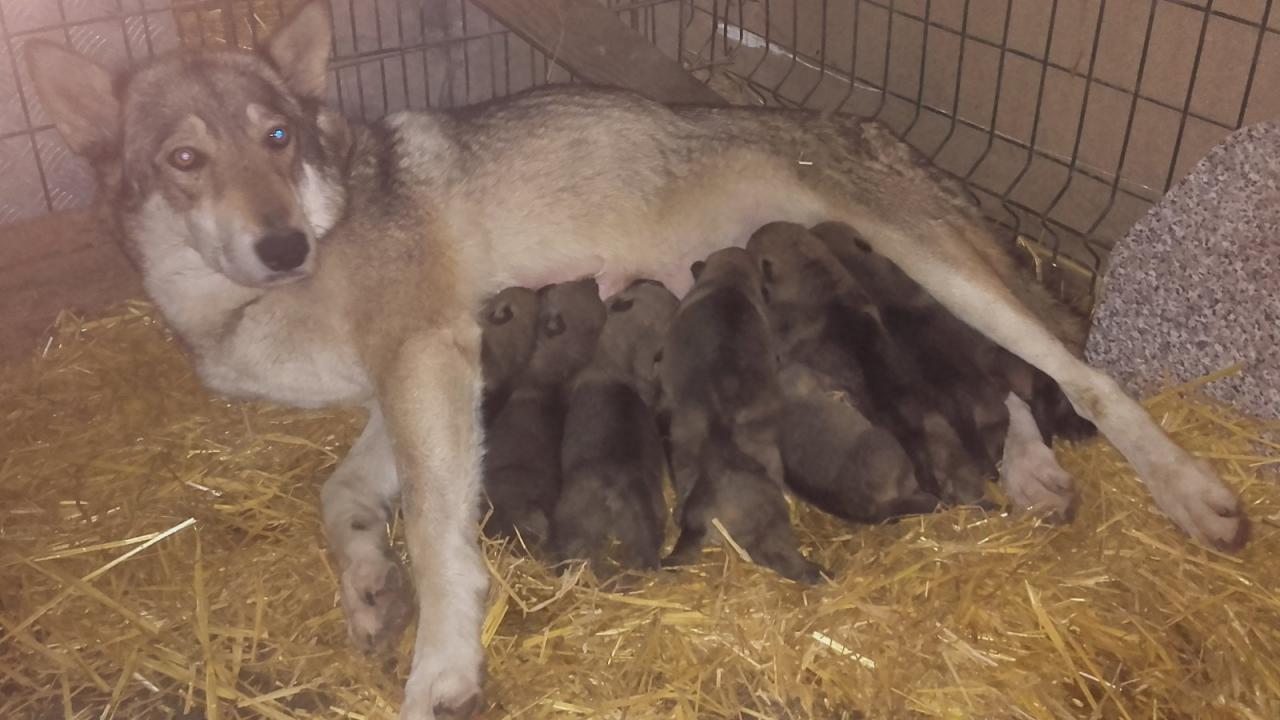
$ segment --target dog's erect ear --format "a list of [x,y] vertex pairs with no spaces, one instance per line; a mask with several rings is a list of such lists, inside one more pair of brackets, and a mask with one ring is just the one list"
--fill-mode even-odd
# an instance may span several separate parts
[[74,153],[91,159],[110,151],[119,136],[120,104],[114,93],[112,76],[107,70],[85,57],[56,43],[34,39],[26,42],[24,48],[28,68],[38,96],[60,134]]
[[332,37],[330,5],[327,0],[311,0],[302,5],[267,41],[265,48],[268,57],[282,75],[292,91],[302,97],[315,100],[323,99],[327,83],[327,70]]

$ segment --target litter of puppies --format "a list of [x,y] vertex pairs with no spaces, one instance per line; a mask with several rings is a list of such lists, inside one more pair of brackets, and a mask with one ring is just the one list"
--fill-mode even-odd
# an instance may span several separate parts
[[[595,572],[611,575],[609,541],[619,543],[613,559],[621,568],[656,570],[668,511],[663,496],[664,476],[671,479],[679,538],[662,565],[693,564],[708,541],[724,540],[738,553],[793,580],[815,584],[823,569],[798,552],[785,491],[845,520],[874,524],[965,503],[995,508],[985,497],[1001,456],[1021,457],[1020,448],[1040,448],[1049,470],[1060,471],[1042,438],[1070,429],[1077,440],[1092,427],[1072,411],[1052,381],[961,323],[888,260],[876,254],[846,226],[828,223],[813,229],[777,221],[761,227],[743,248],[725,248],[691,265],[695,285],[681,300],[655,280],[640,279],[602,304],[592,278],[537,289],[509,288],[490,299],[481,313],[484,331],[487,535],[518,539],[528,548],[554,547],[541,558],[555,562],[591,558]],[[1006,483],[1019,510],[1047,511],[1066,518],[1074,504],[1069,477],[1062,473],[1061,499],[1017,492],[1025,483]],[[1006,474],[1028,471],[1028,465],[1011,462]]]

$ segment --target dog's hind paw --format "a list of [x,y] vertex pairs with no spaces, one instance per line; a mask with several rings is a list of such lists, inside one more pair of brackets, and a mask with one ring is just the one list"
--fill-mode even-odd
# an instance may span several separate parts
[[1177,525],[1198,542],[1225,551],[1237,550],[1246,543],[1248,532],[1248,522],[1236,494],[1222,483],[1205,460],[1184,458],[1191,461],[1180,463],[1167,462],[1148,471],[1144,477],[1157,506]]
[[359,650],[368,653],[391,649],[401,636],[411,617],[413,594],[399,561],[387,553],[369,555],[353,561],[343,571],[341,582],[341,598],[350,637]]
[[1052,449],[1036,439],[1026,438],[1018,439],[1011,437],[1006,445],[1000,470],[1000,485],[1016,509],[1043,514],[1056,521],[1070,521],[1074,516],[1076,501],[1072,478],[1058,463]]

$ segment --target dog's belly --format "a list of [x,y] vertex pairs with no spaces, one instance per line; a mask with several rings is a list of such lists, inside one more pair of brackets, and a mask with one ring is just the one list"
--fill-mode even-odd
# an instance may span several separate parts
[[828,219],[822,202],[797,184],[784,184],[732,177],[714,192],[700,191],[700,197],[681,197],[681,202],[646,207],[644,212],[608,213],[591,217],[590,222],[572,223],[557,222],[554,226],[525,228],[523,245],[511,254],[525,261],[508,276],[515,284],[535,288],[548,283],[566,281],[589,275],[596,277],[603,298],[613,294],[638,277],[659,280],[680,297],[692,287],[691,264],[727,246],[744,246],[752,233],[766,223],[784,220],[809,225]]

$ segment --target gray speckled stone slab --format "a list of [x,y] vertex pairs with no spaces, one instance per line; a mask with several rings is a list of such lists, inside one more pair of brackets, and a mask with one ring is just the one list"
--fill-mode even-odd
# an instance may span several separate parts
[[1265,123],[1236,131],[1206,156],[1118,242],[1111,253],[1086,350],[1086,358],[1141,396],[1169,380],[1183,383],[1238,363],[1245,364],[1242,373],[1207,385],[1206,391],[1250,414],[1280,419],[1280,236],[1280,123]]

